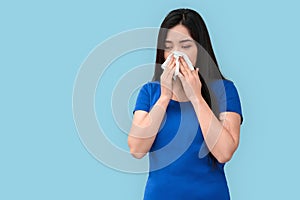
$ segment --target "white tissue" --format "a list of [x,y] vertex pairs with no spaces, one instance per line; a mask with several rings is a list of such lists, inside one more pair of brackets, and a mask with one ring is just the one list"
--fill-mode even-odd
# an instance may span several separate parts
[[167,58],[163,64],[161,65],[162,69],[165,69],[166,67],[169,63],[173,55],[176,60],[175,61],[175,68],[176,66],[175,71],[173,77],[174,80],[176,80],[176,77],[179,73],[179,57],[183,57],[183,58],[187,64],[190,69],[190,70],[194,70],[194,68],[190,60],[186,54],[182,52],[178,51],[173,51]]

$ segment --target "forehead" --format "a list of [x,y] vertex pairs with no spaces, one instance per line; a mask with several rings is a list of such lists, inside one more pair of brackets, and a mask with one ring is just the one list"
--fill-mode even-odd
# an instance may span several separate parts
[[192,40],[191,34],[190,36],[188,29],[184,26],[182,25],[178,25],[174,27],[170,29],[169,28],[166,38],[166,40],[171,41],[178,41],[186,39],[190,39]]

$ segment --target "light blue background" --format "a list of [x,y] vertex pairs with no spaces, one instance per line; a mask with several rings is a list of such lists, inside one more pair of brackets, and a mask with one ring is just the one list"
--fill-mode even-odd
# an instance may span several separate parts
[[[232,199],[244,200],[263,199],[299,199],[299,148],[300,132],[298,128],[299,122],[299,82],[299,48],[300,43],[299,12],[300,4],[295,0],[276,1],[272,0],[258,1],[218,0],[182,0],[120,1],[112,0],[104,2],[100,1],[31,1],[8,1],[0,3],[0,68],[1,103],[0,108],[1,125],[0,154],[0,199],[89,199],[136,200],[141,199],[147,174],[128,174],[111,169],[101,164],[86,151],[77,134],[72,115],[72,94],[75,78],[81,64],[94,47],[109,37],[120,32],[134,28],[149,27],[157,27],[168,12],[174,8],[183,7],[193,8],[201,13],[207,24],[220,67],[224,74],[235,82],[241,98],[244,115],[244,123],[241,130],[241,143],[232,160],[225,166]],[[155,59],[148,56],[148,62]],[[110,125],[115,130],[115,124]]]

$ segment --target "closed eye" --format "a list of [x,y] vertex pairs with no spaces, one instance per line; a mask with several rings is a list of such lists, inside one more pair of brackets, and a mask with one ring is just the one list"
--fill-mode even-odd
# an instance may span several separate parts
[[186,45],[181,47],[184,49],[187,49],[191,47],[191,45]]
[[170,50],[174,47],[170,46],[165,46],[164,50],[165,49],[166,50]]

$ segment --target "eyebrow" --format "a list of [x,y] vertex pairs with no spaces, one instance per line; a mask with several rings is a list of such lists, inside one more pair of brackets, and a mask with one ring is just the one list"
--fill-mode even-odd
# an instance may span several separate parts
[[[192,42],[194,41],[190,39],[185,39],[180,41],[179,42],[179,43]],[[166,40],[165,43],[172,43],[172,41],[168,40]]]

